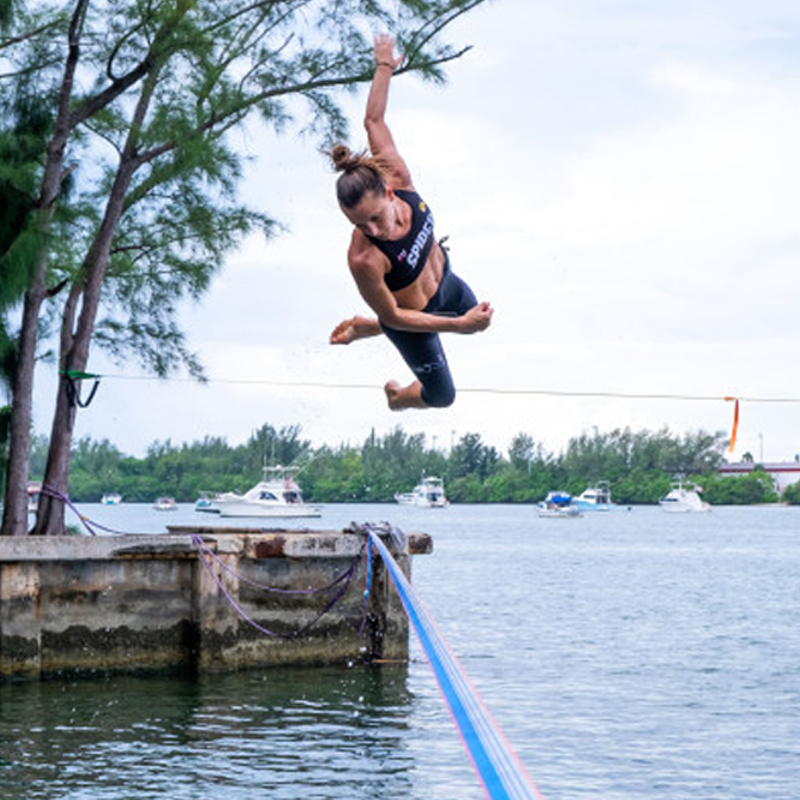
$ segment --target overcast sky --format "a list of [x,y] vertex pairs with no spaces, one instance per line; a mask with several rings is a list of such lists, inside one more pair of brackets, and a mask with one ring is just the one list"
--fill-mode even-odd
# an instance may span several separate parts
[[[344,317],[367,311],[345,266],[350,230],[334,199],[334,176],[312,140],[266,134],[247,137],[248,153],[254,157],[245,189],[247,200],[283,221],[288,231],[268,244],[254,237],[231,258],[200,305],[181,308],[182,319],[211,379],[209,385],[141,380],[93,355],[89,369],[127,377],[105,379],[90,409],[80,411],[76,434],[109,439],[126,453],[141,455],[152,441],[192,442],[210,433],[237,445],[263,424],[297,425],[314,444],[362,443],[373,428],[381,436],[399,424],[444,450],[468,432],[505,451],[515,433],[525,432],[555,453],[577,434],[613,428],[730,431],[734,409],[724,396],[744,396],[736,457],[747,451],[768,461],[794,457],[800,450],[800,4],[793,0],[654,0],[645,4],[619,0],[496,0],[474,11],[449,31],[450,42],[475,46],[448,70],[449,84],[435,88],[408,74],[394,80],[387,118],[418,190],[433,208],[439,237],[449,233],[453,269],[496,308],[493,326],[483,334],[444,337],[456,385],[463,390],[451,409],[391,413],[380,387],[391,377],[407,383],[411,376],[391,345],[381,337],[338,348],[326,344],[330,330]],[[53,376],[42,375],[37,386],[36,429],[49,431]],[[365,87],[345,104],[352,121],[351,145],[362,146]],[[594,393],[679,396],[704,399],[597,397]],[[528,390],[517,394],[493,394],[483,390]],[[296,385],[315,382],[331,384],[327,389]]]

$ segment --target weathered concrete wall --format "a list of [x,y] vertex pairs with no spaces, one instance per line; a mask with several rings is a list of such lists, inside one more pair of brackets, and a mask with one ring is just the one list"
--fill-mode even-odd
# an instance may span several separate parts
[[[330,591],[314,594],[287,594],[264,591],[261,587],[297,590],[327,587],[347,570],[362,551],[365,535],[344,531],[265,531],[258,529],[191,528],[163,535],[135,535],[116,537],[0,538],[0,678],[37,678],[65,671],[92,672],[174,669],[203,671],[298,663],[320,663],[381,658],[405,659],[408,653],[408,622],[381,562],[376,560],[366,622],[362,627],[364,616],[365,559],[361,556],[342,598],[307,631],[293,635],[318,617],[344,580]],[[410,578],[410,555],[431,551],[430,536],[409,535],[407,548],[393,554]],[[214,555],[202,558],[192,541],[192,532],[199,532]],[[267,635],[244,620],[243,614],[278,636]]]

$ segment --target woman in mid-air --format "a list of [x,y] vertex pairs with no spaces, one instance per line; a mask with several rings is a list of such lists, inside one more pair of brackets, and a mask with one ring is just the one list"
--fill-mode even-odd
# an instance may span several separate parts
[[448,407],[455,399],[455,389],[440,340],[439,333],[475,333],[490,326],[493,310],[488,302],[478,303],[471,289],[451,271],[447,254],[434,237],[432,212],[414,189],[409,171],[397,150],[385,118],[390,78],[403,59],[394,55],[394,40],[389,35],[378,35],[374,47],[376,65],[366,108],[365,121],[370,153],[352,153],[346,145],[334,146],[331,155],[336,170],[342,173],[337,180],[337,196],[342,211],[354,227],[348,254],[349,267],[360,293],[378,319],[355,316],[340,323],[330,335],[331,344],[343,344],[384,333],[393,342],[417,378],[405,388],[391,380],[384,387],[390,409]]

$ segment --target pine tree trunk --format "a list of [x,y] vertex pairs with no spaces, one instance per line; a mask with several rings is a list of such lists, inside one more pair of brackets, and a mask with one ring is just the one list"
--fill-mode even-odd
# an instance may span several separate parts
[[[27,492],[32,431],[33,388],[40,312],[45,299],[48,267],[46,245],[42,245],[43,249],[38,255],[32,288],[25,294],[18,366],[13,388],[6,489],[1,535],[25,535],[27,531]],[[49,229],[63,179],[64,157],[68,138],[75,123],[70,112],[73,83],[79,60],[78,40],[88,0],[79,0],[74,8],[69,31],[69,50],[59,93],[59,102],[52,136],[48,144],[46,161],[40,194],[37,204],[38,213],[36,223],[44,233]]]
[[[62,321],[60,362],[61,373],[86,372],[91,343],[109,258],[116,230],[125,208],[125,200],[133,177],[141,162],[135,151],[139,134],[157,82],[160,64],[153,64],[147,75],[133,117],[131,126],[106,206],[104,216],[81,270],[82,290],[72,295]],[[63,534],[65,530],[63,496],[68,496],[69,459],[75,420],[76,408],[66,394],[66,381],[59,381],[56,405],[44,482],[55,494],[41,494],[39,513],[32,534],[50,536]],[[81,309],[77,319],[77,325],[73,325],[75,304],[79,295],[81,299]]]
[[32,434],[32,402],[39,313],[43,299],[43,269],[38,269],[37,274],[37,285],[26,294],[24,303],[22,327],[19,340],[19,359],[12,390],[12,407],[10,423],[9,454],[7,467],[5,499],[3,504],[2,535],[16,536],[25,535],[28,529],[28,496],[29,464]]
[[[88,364],[90,347],[115,231],[123,212],[125,198],[136,167],[132,159],[121,164],[106,207],[106,213],[83,266],[82,273],[84,277],[82,290],[70,297],[62,322],[60,365],[61,372],[85,372]],[[67,393],[67,381],[59,380],[44,485],[54,493],[42,493],[35,527],[31,532],[35,535],[56,536],[65,534],[64,503],[63,497],[68,496],[68,482],[71,446],[77,410],[74,400]],[[81,311],[74,326],[74,308],[79,295],[81,302]]]
[[[13,381],[7,477],[1,534],[15,536],[27,534],[27,490],[29,478],[29,465],[32,435],[32,415],[34,380],[39,321],[42,306],[46,297],[47,253],[44,248],[39,254],[33,284],[26,294],[24,301],[22,325],[19,337],[19,350],[17,370]],[[48,164],[43,186],[37,223],[43,231],[49,227],[53,208],[59,190],[66,136],[60,144],[54,141],[48,149]]]

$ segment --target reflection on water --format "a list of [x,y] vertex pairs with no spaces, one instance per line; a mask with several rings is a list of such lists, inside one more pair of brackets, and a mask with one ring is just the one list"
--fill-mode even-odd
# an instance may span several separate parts
[[242,798],[363,798],[412,796],[413,765],[404,744],[412,698],[407,687],[407,667],[401,664],[369,667],[275,670],[205,677],[196,680],[116,678],[108,680],[0,686],[0,739],[3,745],[0,760],[0,794],[4,799],[73,798],[202,798],[216,796]]
[[[676,516],[653,509],[590,515],[571,521],[538,519],[531,507],[476,506],[439,509],[327,506],[319,526],[334,528],[356,521],[390,520],[405,530],[432,533],[435,552],[414,560],[414,586],[547,800],[732,800],[774,800],[797,797],[800,780],[800,510],[795,508],[715,508],[711,514]],[[481,800],[483,794],[429,670],[413,637],[411,664],[342,668],[276,669],[192,679],[132,679],[0,685],[0,800],[365,800]],[[113,509],[125,530],[139,530],[134,508],[128,517],[124,504]]]

